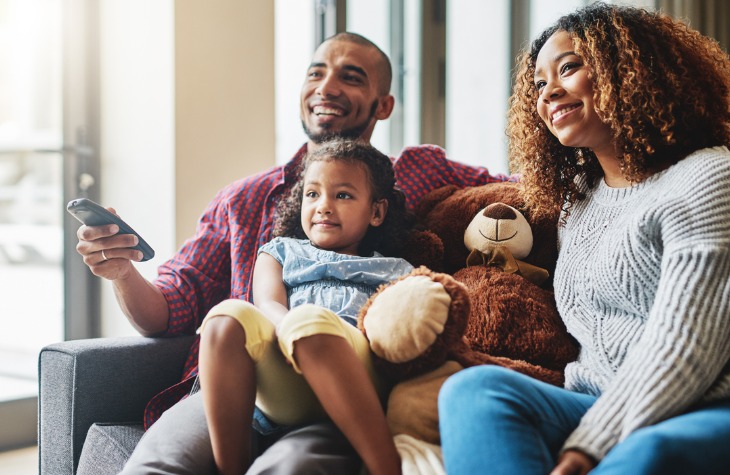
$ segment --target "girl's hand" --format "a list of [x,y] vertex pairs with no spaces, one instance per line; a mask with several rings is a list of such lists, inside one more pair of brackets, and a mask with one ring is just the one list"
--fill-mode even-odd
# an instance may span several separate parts
[[560,457],[556,466],[550,473],[550,475],[586,475],[594,468],[596,464],[593,459],[581,451],[575,450],[566,450]]

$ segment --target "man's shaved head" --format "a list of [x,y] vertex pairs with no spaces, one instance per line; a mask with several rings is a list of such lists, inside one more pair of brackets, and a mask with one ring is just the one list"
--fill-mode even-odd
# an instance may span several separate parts
[[392,66],[389,58],[378,46],[368,39],[363,36],[356,33],[346,32],[340,32],[326,39],[324,42],[335,41],[346,41],[373,49],[377,53],[378,57],[377,65],[378,71],[378,91],[380,95],[388,95],[390,91],[392,79]]

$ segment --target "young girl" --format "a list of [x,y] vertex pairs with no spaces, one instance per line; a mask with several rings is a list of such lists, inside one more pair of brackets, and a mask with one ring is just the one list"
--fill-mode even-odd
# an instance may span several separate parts
[[561,19],[535,41],[522,60],[510,108],[509,133],[513,163],[522,169],[525,194],[536,214],[562,209],[559,237],[560,252],[554,278],[556,303],[566,326],[581,344],[580,358],[565,369],[565,389],[549,386],[507,370],[485,366],[465,370],[447,381],[440,395],[439,408],[445,464],[448,474],[476,473],[486,466],[491,474],[726,474],[730,466],[730,205],[730,62],[717,43],[660,13],[596,3]]
[[217,471],[240,475],[250,463],[250,430],[255,404],[257,429],[308,423],[330,416],[360,455],[372,474],[400,473],[400,461],[380,403],[385,389],[373,373],[368,342],[355,325],[358,311],[378,286],[410,272],[413,267],[402,259],[384,256],[397,252],[406,235],[410,218],[406,212],[404,196],[396,187],[391,160],[368,144],[340,140],[327,143],[310,152],[305,160],[301,179],[288,199],[280,204],[274,239],[260,248],[253,276],[254,306],[241,300],[228,300],[211,309],[201,326],[200,381]]

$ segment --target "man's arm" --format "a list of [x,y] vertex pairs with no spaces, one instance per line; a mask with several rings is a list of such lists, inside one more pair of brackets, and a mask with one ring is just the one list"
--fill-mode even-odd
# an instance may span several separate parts
[[168,308],[166,300],[160,290],[142,276],[133,265],[131,261],[140,261],[142,252],[129,248],[137,244],[137,237],[129,234],[116,234],[119,230],[116,225],[105,225],[103,226],[81,226],[77,232],[79,242],[76,247],[84,262],[95,275],[112,281],[116,297],[123,311],[136,330],[144,336],[152,336],[163,332],[167,329],[168,315]]
[[122,310],[136,330],[143,336],[153,336],[163,333],[167,328],[169,314],[167,302],[162,293],[155,285],[145,279],[130,263],[131,270],[125,277],[112,280],[115,296]]

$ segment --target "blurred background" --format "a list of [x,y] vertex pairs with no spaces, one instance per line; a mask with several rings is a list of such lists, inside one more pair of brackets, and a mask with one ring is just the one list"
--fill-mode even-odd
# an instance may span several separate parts
[[[559,16],[591,2],[570,0],[233,0],[0,0],[0,326],[0,451],[34,445],[36,434],[37,356],[42,346],[61,340],[135,334],[115,303],[109,283],[93,278],[75,251],[77,222],[64,212],[67,201],[82,195],[113,208],[156,249],[156,258],[138,267],[149,278],[193,231],[198,217],[217,190],[233,180],[287,161],[305,141],[299,119],[299,90],[313,50],[325,38],[343,29],[360,33],[374,41],[391,57],[395,71],[392,88],[397,104],[391,120],[377,125],[373,145],[394,156],[406,145],[429,143],[445,146],[453,160],[486,166],[494,173],[508,173],[504,130],[514,57],[524,45]],[[727,2],[695,0],[636,0],[622,3],[667,11],[716,39],[728,50],[730,11]]]

